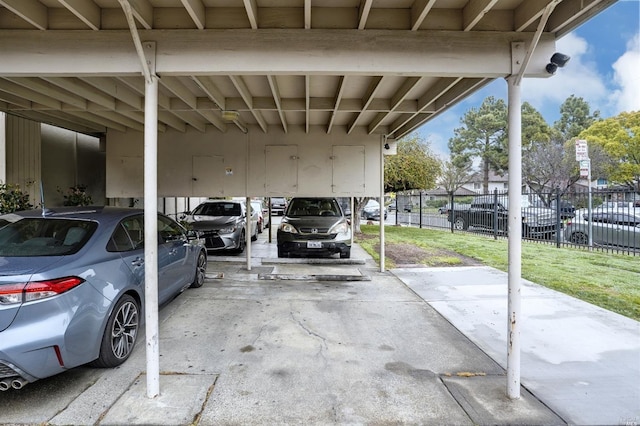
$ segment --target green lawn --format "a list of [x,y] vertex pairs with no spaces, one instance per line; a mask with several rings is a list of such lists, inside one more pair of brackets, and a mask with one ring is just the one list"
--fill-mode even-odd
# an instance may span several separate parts
[[[640,321],[640,256],[621,255],[566,248],[557,248],[552,245],[523,241],[522,246],[522,277],[533,282],[564,293],[636,320]],[[495,240],[491,237],[487,237],[465,233],[450,233],[449,231],[406,227],[385,226],[385,250],[390,251],[393,244],[409,243],[423,249],[426,254],[423,263],[430,266],[430,253],[438,258],[437,264],[460,265],[460,260],[454,256],[446,256],[446,251],[454,252],[477,260],[484,264],[504,271],[508,270],[508,244],[506,239]],[[361,225],[362,234],[356,234],[356,241],[378,261],[379,226]],[[396,267],[391,259],[385,258],[385,265],[389,268]]]

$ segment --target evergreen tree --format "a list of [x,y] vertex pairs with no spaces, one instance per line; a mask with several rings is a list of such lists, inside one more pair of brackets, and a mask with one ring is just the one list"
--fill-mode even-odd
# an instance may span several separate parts
[[452,162],[459,167],[467,166],[472,163],[474,159],[479,159],[482,166],[483,186],[484,191],[488,192],[489,171],[492,170],[497,173],[504,173],[508,167],[507,130],[507,107],[504,101],[490,96],[485,99],[479,108],[472,108],[460,119],[462,126],[454,130],[454,137],[450,139],[448,144],[452,157]]

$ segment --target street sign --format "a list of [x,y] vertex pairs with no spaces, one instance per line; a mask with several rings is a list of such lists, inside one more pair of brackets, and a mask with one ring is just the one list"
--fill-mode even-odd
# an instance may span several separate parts
[[587,160],[589,159],[588,154],[588,148],[587,141],[585,140],[577,140],[575,143],[576,161],[580,161]]
[[590,160],[581,160],[580,163],[580,177],[586,177],[588,178],[590,174]]

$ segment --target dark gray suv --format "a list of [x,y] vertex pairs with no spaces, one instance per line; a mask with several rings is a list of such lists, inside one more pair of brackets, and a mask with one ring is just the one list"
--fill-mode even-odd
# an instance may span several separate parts
[[349,258],[351,249],[351,229],[342,209],[335,198],[301,198],[292,198],[289,203],[277,232],[277,241],[278,257],[303,256],[315,257],[332,255],[338,253],[341,258]]

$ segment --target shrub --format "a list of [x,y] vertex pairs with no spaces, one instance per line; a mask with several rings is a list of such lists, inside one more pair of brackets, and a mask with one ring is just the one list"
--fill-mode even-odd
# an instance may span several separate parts
[[57,192],[63,195],[64,199],[63,206],[88,206],[93,203],[92,198],[89,194],[86,193],[87,185],[77,185],[68,188],[66,192],[58,188]]
[[29,195],[23,192],[18,185],[0,183],[0,214],[12,213],[12,212],[31,209],[33,206],[29,201]]

